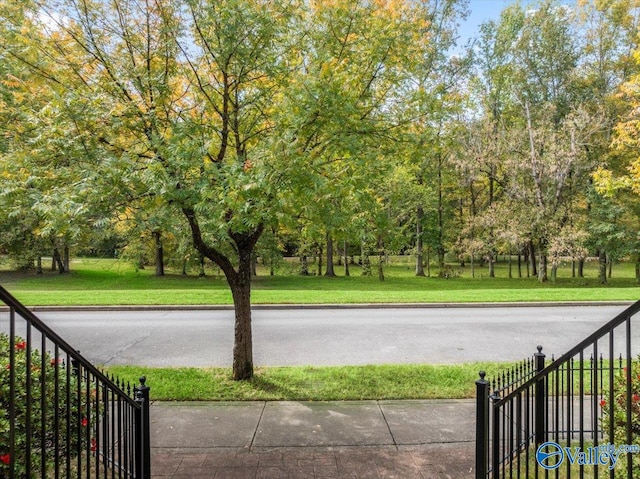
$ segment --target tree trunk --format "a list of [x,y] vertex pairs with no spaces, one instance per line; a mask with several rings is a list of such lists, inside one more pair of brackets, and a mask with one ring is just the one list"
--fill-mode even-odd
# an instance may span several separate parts
[[70,253],[68,245],[65,245],[63,249],[63,257],[64,271],[65,273],[70,272]]
[[206,276],[205,267],[205,256],[202,254],[200,254],[199,257],[199,275],[197,275],[201,278],[203,278]]
[[348,245],[346,240],[345,239],[343,243],[344,259],[344,272],[345,276],[350,276],[349,264],[348,251]]
[[317,265],[317,276],[321,276],[322,274],[323,260],[323,249],[321,244],[318,248],[317,255],[317,260],[318,258]]
[[518,277],[521,278],[522,278],[522,256],[520,252],[520,250],[518,250],[517,263],[518,273]]
[[442,154],[438,152],[437,159],[438,163],[437,170],[437,189],[438,201],[437,220],[438,224],[437,229],[437,239],[438,243],[437,247],[437,251],[439,267],[443,268],[445,264],[444,232],[444,208],[443,193],[442,162]]
[[607,275],[609,280],[610,279],[612,278],[612,267],[613,261],[611,255],[607,254],[606,256],[608,271]]
[[512,253],[510,248],[509,252],[508,267],[508,278],[511,279],[512,279],[513,275],[512,274]]
[[607,284],[607,272],[606,257],[606,253],[604,250],[600,250],[599,253],[599,280],[600,284]]
[[551,282],[556,284],[558,266],[555,264],[553,264],[551,270]]
[[379,237],[378,243],[378,247],[379,251],[378,256],[378,263],[377,267],[378,271],[378,276],[380,281],[385,281],[384,270],[385,255],[384,248],[384,242]]
[[581,258],[578,262],[578,277],[583,278],[584,278],[584,266],[585,260]]
[[475,278],[475,268],[474,253],[471,253],[470,258],[470,266],[471,274],[472,278]]
[[251,259],[251,275],[255,277],[258,275],[257,272],[257,263],[258,263],[256,254],[252,254]]
[[233,380],[249,380],[253,375],[252,334],[251,301],[251,250],[247,251],[238,251],[239,259],[238,272],[227,277],[233,297],[235,313],[234,341],[233,354]]
[[532,276],[536,276],[538,275],[536,262],[535,252],[535,248],[532,240],[529,240],[527,245],[528,249],[528,254]]
[[235,317],[233,357],[233,380],[247,380],[252,378],[253,370],[251,311],[251,258],[256,244],[264,230],[264,225],[259,225],[253,232],[243,233],[229,232],[237,255],[237,270],[235,269],[231,260],[217,249],[206,244],[203,239],[199,224],[194,211],[188,208],[183,208],[183,212],[189,223],[195,248],[202,254],[217,264],[224,273],[232,293],[234,303]]
[[362,249],[362,276],[371,276],[372,272],[371,271],[371,265],[369,255],[369,249],[367,245],[363,242],[361,247]]
[[431,276],[430,265],[430,257],[429,253],[430,249],[428,248],[427,247],[426,254],[426,260],[427,276],[429,277]]
[[547,268],[548,264],[548,260],[547,255],[541,252],[539,256],[538,282],[541,283],[548,281],[548,270]]
[[64,269],[64,265],[58,249],[56,248],[54,249],[53,258],[53,263],[55,267],[52,266],[52,271],[56,271],[57,270],[59,274],[63,274],[65,272]]
[[422,206],[418,206],[416,214],[416,276],[420,276],[424,277],[425,275],[423,264],[423,233],[422,224],[424,216],[424,211]]
[[333,240],[330,233],[327,233],[326,237],[327,247],[327,266],[325,276],[331,277],[335,277],[333,254],[334,253]]
[[52,255],[52,259],[50,271],[53,272],[57,271],[58,267],[57,256],[59,256],[59,254],[57,248],[54,248]]
[[307,276],[309,275],[308,264],[307,256],[305,255],[301,255],[300,258],[300,263],[301,265],[299,274],[303,276]]
[[638,254],[636,255],[635,264],[635,273],[636,281],[639,285],[640,283],[640,254]]
[[156,230],[152,232],[152,236],[154,240],[155,248],[155,276],[164,276],[164,260],[162,240],[161,236],[161,232]]
[[491,278],[495,278],[495,270],[494,266],[495,262],[494,254],[496,254],[492,251],[490,251],[488,256],[489,268],[489,277]]
[[577,263],[575,259],[572,259],[572,278],[575,278],[576,276],[576,269]]
[[39,254],[36,259],[36,274],[40,275],[43,274],[42,263],[42,258]]

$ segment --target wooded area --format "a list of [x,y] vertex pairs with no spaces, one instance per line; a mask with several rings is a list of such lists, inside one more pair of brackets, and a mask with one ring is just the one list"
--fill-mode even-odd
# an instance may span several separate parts
[[331,276],[336,255],[377,256],[381,280],[384,254],[409,253],[416,256],[416,275],[423,275],[431,263],[445,267],[445,258],[492,267],[498,254],[525,256],[541,282],[553,276],[562,257],[575,261],[577,276],[587,255],[599,255],[603,283],[608,260],[633,260],[640,281],[640,159],[638,154],[640,93],[639,0],[546,1],[506,7],[498,21],[485,23],[469,45],[457,45],[459,23],[468,8],[463,0],[335,0],[327,1],[279,0],[4,0],[0,5],[0,116],[0,252],[11,256],[20,267],[42,268],[41,256],[52,256],[59,271],[68,271],[70,253],[117,254],[162,271],[165,259],[190,270],[208,259],[219,266],[229,282],[236,309],[235,378],[252,376],[250,301],[252,265],[258,256],[268,265],[284,253],[299,256],[302,274],[308,271],[307,259],[314,256],[321,273]]

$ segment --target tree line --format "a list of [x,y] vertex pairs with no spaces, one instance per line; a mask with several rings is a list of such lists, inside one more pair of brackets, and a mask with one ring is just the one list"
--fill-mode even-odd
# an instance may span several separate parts
[[634,0],[552,1],[506,7],[497,20],[484,23],[469,44],[457,41],[468,6],[464,0],[271,0],[64,0],[5,0],[0,6],[0,116],[0,250],[23,265],[41,267],[41,256],[52,256],[59,271],[68,270],[70,251],[106,249],[140,259],[151,249],[160,275],[165,251],[184,265],[211,260],[224,274],[232,291],[236,313],[234,377],[244,380],[253,374],[251,335],[251,274],[256,255],[271,263],[286,249],[299,257],[303,274],[309,257],[326,258],[327,274],[333,274],[333,255],[357,248],[362,258],[407,250],[416,256],[416,275],[423,275],[431,259],[444,267],[446,253],[460,261],[487,263],[491,274],[498,254],[521,255],[541,282],[553,277],[561,258],[572,258],[578,275],[587,255],[599,255],[604,283],[607,260],[629,258],[640,266],[638,130],[640,1]]

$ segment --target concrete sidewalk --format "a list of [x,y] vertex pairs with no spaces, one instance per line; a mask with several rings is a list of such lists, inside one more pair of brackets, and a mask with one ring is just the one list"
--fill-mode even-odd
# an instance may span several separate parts
[[272,478],[276,479],[319,478],[473,478],[475,419],[475,402],[471,400],[415,400],[407,401],[285,402],[213,402],[177,403],[155,402],[151,407],[152,473],[154,478]]

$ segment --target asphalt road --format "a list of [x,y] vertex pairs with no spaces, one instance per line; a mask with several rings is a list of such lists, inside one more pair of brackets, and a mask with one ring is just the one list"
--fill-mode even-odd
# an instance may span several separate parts
[[[296,309],[258,310],[253,312],[254,360],[257,366],[396,364],[403,363],[459,363],[475,361],[512,361],[528,357],[536,351],[536,345],[541,344],[547,354],[562,354],[623,310],[626,306],[548,307],[366,309]],[[99,365],[124,364],[146,366],[230,366],[232,357],[233,311],[74,311],[36,313],[49,325],[88,359]],[[0,313],[0,329],[6,329],[8,313]],[[640,328],[635,328],[633,344],[640,345]]]

